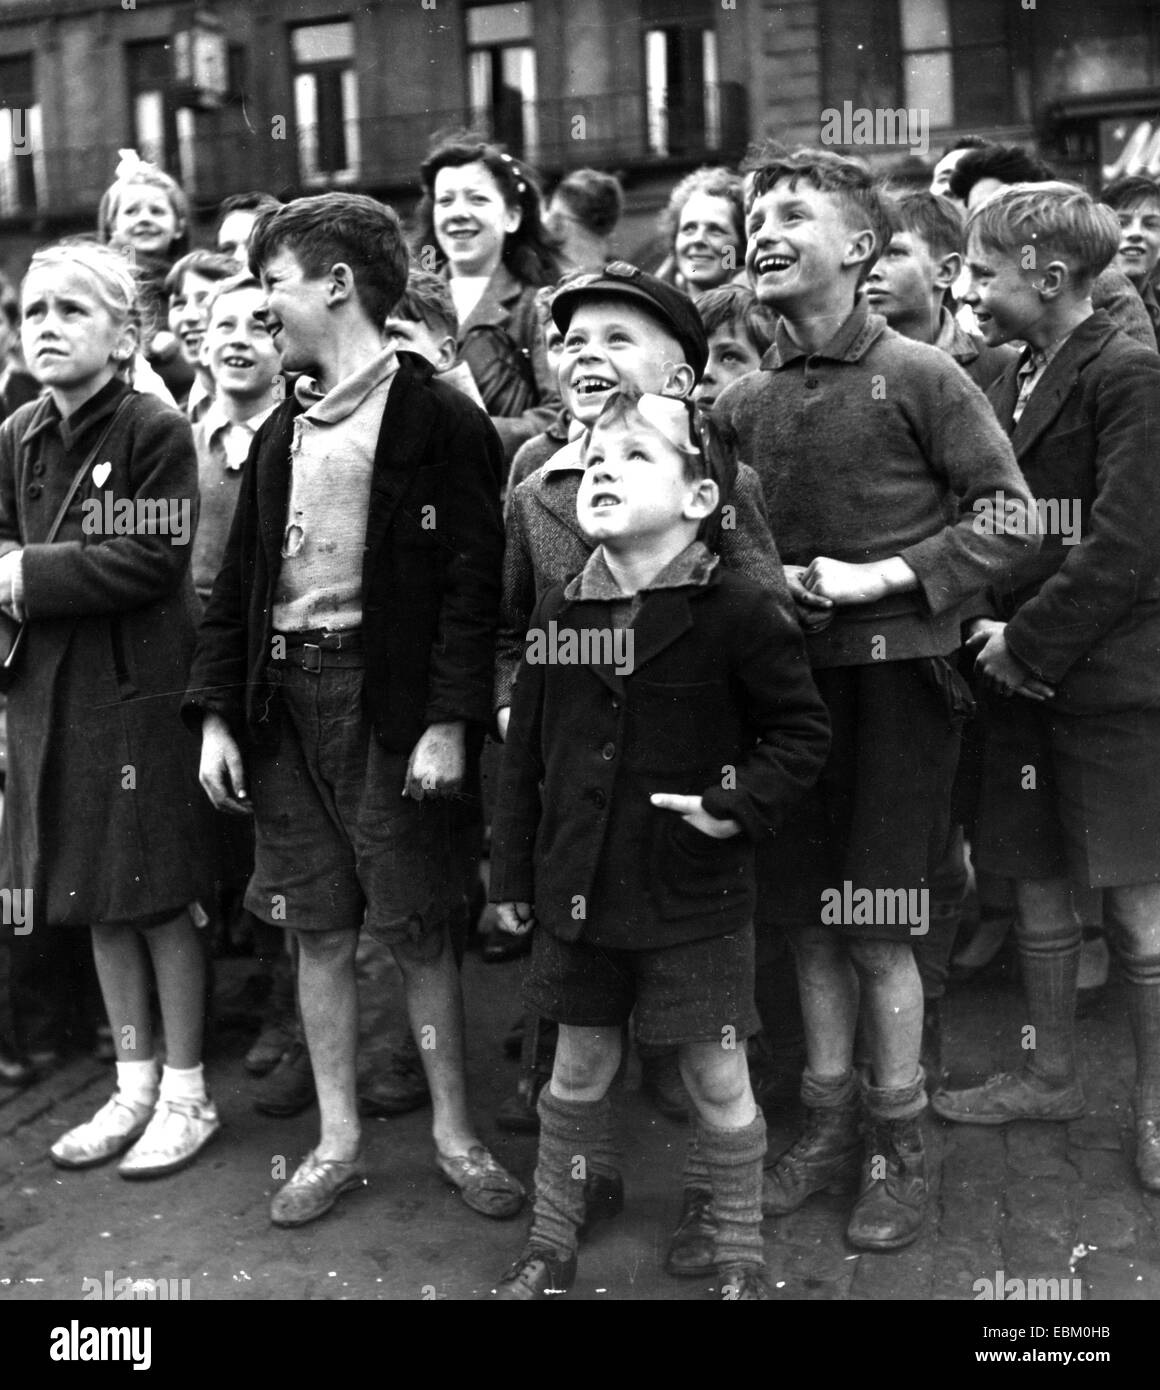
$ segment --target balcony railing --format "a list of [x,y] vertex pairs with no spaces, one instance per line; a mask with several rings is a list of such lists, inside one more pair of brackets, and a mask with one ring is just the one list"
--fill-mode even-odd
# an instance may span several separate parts
[[[179,168],[172,168],[196,206],[208,207],[234,191],[262,187],[312,189],[343,187],[383,192],[416,186],[419,166],[436,131],[460,127],[480,130],[549,175],[587,165],[622,169],[675,162],[735,160],[743,150],[748,136],[745,95],[735,83],[708,88],[701,99],[649,109],[642,91],[541,100],[506,110],[500,117],[463,107],[346,122],[345,140],[320,139],[321,131],[299,129],[297,146],[273,143],[267,134],[211,134],[199,119],[192,140],[183,140]],[[10,179],[0,190],[0,218],[75,217],[94,209],[116,166],[122,140],[73,148],[46,148],[35,153],[35,181]],[[345,149],[346,169],[320,167],[319,150]]]

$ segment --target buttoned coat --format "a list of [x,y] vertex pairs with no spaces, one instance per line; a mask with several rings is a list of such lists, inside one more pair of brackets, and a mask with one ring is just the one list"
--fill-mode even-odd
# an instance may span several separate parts
[[[819,774],[829,748],[829,717],[813,682],[798,625],[768,592],[744,577],[718,567],[705,584],[647,592],[633,623],[632,672],[618,674],[614,666],[529,662],[527,650],[516,686],[493,823],[490,895],[493,901],[532,901],[540,926],[565,939],[583,937],[612,948],[651,949],[737,930],[751,920],[755,901],[754,854]],[[531,624],[533,632],[609,630],[612,618],[608,602],[567,598],[558,586],[538,605]],[[741,823],[743,834],[718,841],[691,827],[676,813],[655,808],[648,797],[661,791],[703,796],[706,811]]]
[[[409,753],[430,724],[462,720],[479,727],[488,722],[503,538],[499,501],[501,444],[487,416],[456,389],[434,379],[431,365],[412,353],[399,352],[399,370],[391,382],[375,452],[362,568],[364,700],[380,743],[391,752]],[[199,731],[205,711],[221,714],[237,738],[258,737],[271,728],[270,703],[276,693],[264,676],[272,653],[272,617],[290,489],[293,420],[305,407],[292,396],[265,420],[252,444],[223,562],[204,615],[183,713],[191,727]]]
[[[1131,340],[1103,311],[1096,311],[1072,332],[1037,383],[1017,424],[1012,421],[1019,388],[1017,366],[1011,366],[987,393],[1001,423],[1010,433],[1017,461],[1047,525],[1040,551],[1015,584],[996,590],[997,617],[1008,622],[1006,634],[1011,651],[1040,678],[1058,688],[1052,708],[1071,714],[1160,706],[1160,549],[1155,532],[1160,511],[1160,356]],[[1059,504],[1078,509],[1079,544],[1065,544]]]
[[[197,752],[181,728],[178,710],[194,645],[197,607],[189,571],[191,539],[153,533],[106,535],[87,527],[83,503],[109,492],[115,498],[186,504],[191,523],[197,523],[197,465],[189,426],[180,412],[114,379],[60,427],[59,415],[49,396],[24,406],[0,426],[0,554],[23,546],[23,600],[28,628],[8,698],[9,758],[2,833],[5,878],[11,888],[35,890],[35,921],[48,926],[137,921],[179,910],[212,886],[205,834],[211,812],[197,781]],[[81,463],[125,395],[131,396],[88,476],[78,488],[54,544],[42,543]]]

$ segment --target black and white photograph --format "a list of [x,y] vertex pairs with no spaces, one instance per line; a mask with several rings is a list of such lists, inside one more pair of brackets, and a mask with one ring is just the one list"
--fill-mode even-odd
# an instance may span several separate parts
[[[1158,0],[260,0],[0,0],[0,1287],[33,1369],[96,1361],[169,1374],[203,1335],[246,1305],[303,1305],[305,1333],[332,1303],[765,1301],[792,1305],[804,1333],[871,1331],[912,1303],[954,1327],[951,1367],[1134,1362],[1130,1334],[1160,1292],[1160,11]],[[296,1340],[282,1328],[264,1364],[294,1370]]]

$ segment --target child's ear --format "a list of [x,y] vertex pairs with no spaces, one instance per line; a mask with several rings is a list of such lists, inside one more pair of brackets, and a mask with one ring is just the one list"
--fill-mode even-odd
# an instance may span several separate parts
[[684,362],[674,363],[670,361],[665,363],[666,376],[659,394],[682,398],[689,397],[696,383],[695,372],[689,364]]
[[126,323],[119,331],[112,353],[113,359],[117,366],[121,366],[129,362],[135,355],[138,349],[139,337],[137,326],[131,323]]
[[959,252],[951,252],[943,256],[937,263],[933,283],[935,288],[942,290],[950,288],[959,277],[963,269],[964,259]]
[[720,501],[720,492],[717,482],[705,476],[692,485],[683,510],[684,519],[701,521],[711,516],[716,510]]
[[857,266],[862,264],[873,254],[876,243],[875,235],[871,229],[867,228],[850,235],[842,261],[844,266]]
[[340,262],[330,266],[328,290],[330,303],[341,303],[352,299],[355,295],[355,286],[353,272],[350,266],[346,263]]
[[453,336],[447,335],[440,342],[438,346],[438,354],[435,366],[438,373],[447,372],[455,363],[457,355],[457,342]]
[[1074,290],[1074,281],[1069,267],[1061,261],[1052,261],[1042,271],[1034,286],[1043,300],[1056,300],[1069,287]]

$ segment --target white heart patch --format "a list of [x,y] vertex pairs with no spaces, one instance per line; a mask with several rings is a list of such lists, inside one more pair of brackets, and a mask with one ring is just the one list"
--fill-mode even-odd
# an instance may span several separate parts
[[111,472],[111,464],[107,461],[97,465],[94,469],[92,476],[95,486],[101,487],[108,478]]

